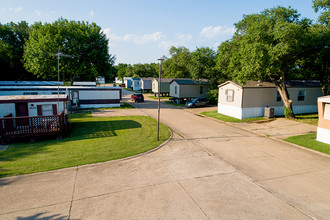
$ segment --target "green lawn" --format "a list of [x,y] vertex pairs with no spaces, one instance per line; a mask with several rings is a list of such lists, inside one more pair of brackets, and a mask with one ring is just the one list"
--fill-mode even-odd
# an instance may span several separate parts
[[[160,99],[162,99],[162,100],[171,98],[172,97],[166,96],[162,97],[161,95]],[[156,99],[158,100],[158,96],[148,96],[149,98]]]
[[290,137],[286,139],[285,140],[285,141],[299,145],[307,148],[311,149],[328,154],[330,155],[330,145],[325,143],[320,142],[316,140],[316,134],[314,133],[312,134],[301,135],[295,136]]
[[301,115],[296,115],[296,120],[300,122],[313,125],[317,126],[318,124],[318,114],[299,114]]
[[71,134],[61,140],[50,140],[38,141],[34,143],[21,143],[11,144],[7,150],[0,152],[0,177],[10,176],[52,170],[80,165],[107,161],[134,155],[150,150],[158,146],[170,137],[170,131],[163,125],[160,126],[160,141],[156,142],[157,126],[157,121],[147,116],[104,117],[92,117],[90,113],[80,113],[69,116],[72,124]]
[[206,116],[214,118],[222,121],[229,122],[233,122],[237,123],[242,122],[248,122],[264,120],[266,119],[262,117],[251,118],[243,119],[242,120],[232,117],[221,114],[216,111],[208,111],[206,112],[202,112],[201,114]]

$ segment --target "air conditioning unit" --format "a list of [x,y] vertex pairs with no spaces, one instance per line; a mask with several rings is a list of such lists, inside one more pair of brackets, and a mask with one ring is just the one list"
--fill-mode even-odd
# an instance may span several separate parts
[[264,117],[271,118],[275,117],[274,116],[274,108],[270,107],[265,107],[264,113]]

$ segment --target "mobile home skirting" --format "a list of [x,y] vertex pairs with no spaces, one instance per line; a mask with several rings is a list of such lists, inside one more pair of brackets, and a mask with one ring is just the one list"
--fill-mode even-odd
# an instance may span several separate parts
[[323,128],[317,127],[317,135],[316,140],[324,143],[330,144],[330,138],[329,140],[330,135],[330,131],[329,129],[325,129]]
[[[244,108],[240,108],[238,107],[220,104],[218,104],[218,113],[226,115],[240,119],[243,119],[257,117],[264,117],[264,113],[265,107]],[[317,105],[303,105],[301,106],[293,106],[293,110],[294,114],[314,113],[317,112]],[[275,106],[277,107],[273,107],[275,116],[282,116],[284,115],[284,111],[283,106]]]

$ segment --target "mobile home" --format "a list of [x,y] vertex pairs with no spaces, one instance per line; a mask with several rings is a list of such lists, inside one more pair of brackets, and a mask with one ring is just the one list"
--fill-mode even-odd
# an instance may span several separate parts
[[[255,117],[263,117],[265,113],[265,108],[270,108],[274,109],[274,116],[284,115],[283,102],[274,84],[270,82],[260,81],[248,81],[243,85],[230,81],[228,81],[218,86],[219,90],[218,103],[218,113],[224,114],[233,117],[240,119]],[[293,102],[293,111],[295,114],[310,113],[317,112],[317,97],[322,96],[322,90],[319,82],[315,81],[307,81],[293,80],[291,81],[287,81],[287,88],[290,98]]]

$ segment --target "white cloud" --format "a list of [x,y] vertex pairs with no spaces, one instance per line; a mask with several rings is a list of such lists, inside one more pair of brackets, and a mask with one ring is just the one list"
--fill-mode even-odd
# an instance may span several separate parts
[[232,28],[228,27],[219,26],[213,27],[214,26],[209,26],[202,29],[200,35],[206,38],[213,38],[221,36],[230,36],[234,34],[235,30],[235,28],[231,27]]
[[161,32],[156,32],[151,34],[147,34],[140,36],[136,34],[127,34],[123,36],[119,36],[114,33],[113,33],[111,28],[105,28],[107,29],[103,29],[103,33],[109,38],[110,44],[111,46],[115,45],[119,42],[125,41],[126,42],[132,42],[136,44],[144,44],[152,42],[155,42],[161,39],[163,36]]
[[91,10],[89,14],[91,16],[89,17],[94,17],[94,10]]
[[178,36],[177,37],[180,41],[185,42],[189,41],[194,37],[190,34],[184,34],[180,33],[176,35]]
[[151,42],[155,42],[162,38],[162,36],[163,36],[161,32],[157,32],[150,34],[146,34],[141,37],[137,36],[134,37],[134,42],[137,44],[143,44]]
[[37,10],[35,10],[34,13],[35,14],[38,16],[42,15],[41,14],[41,11]]
[[174,43],[170,41],[161,41],[158,46],[160,47],[158,48],[168,51],[173,45],[174,47]]
[[9,10],[19,13],[20,12],[23,10],[23,7],[16,7],[18,8],[9,7]]

